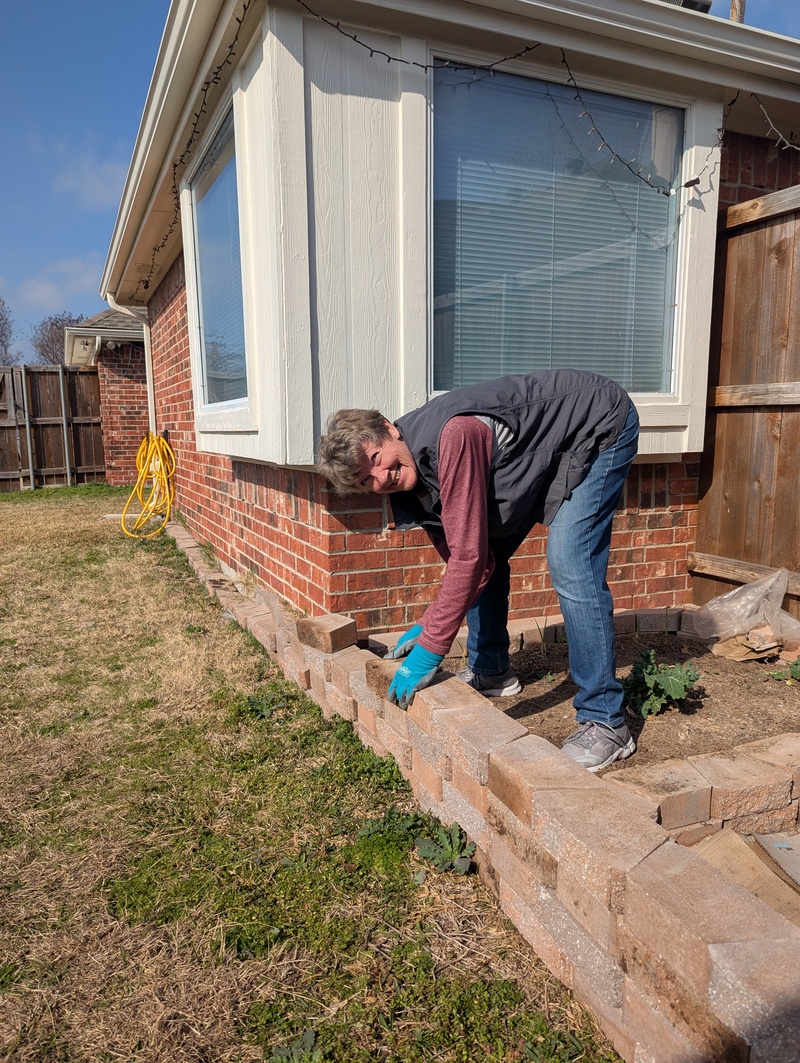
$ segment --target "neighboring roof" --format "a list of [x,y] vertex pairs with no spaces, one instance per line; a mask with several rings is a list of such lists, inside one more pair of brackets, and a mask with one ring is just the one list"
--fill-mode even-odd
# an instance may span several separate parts
[[[692,85],[704,86],[724,106],[739,89],[742,95],[729,120],[734,131],[767,133],[754,93],[768,102],[772,119],[790,128],[800,102],[800,41],[656,0],[429,0],[364,0],[356,5],[361,25],[372,8],[383,29],[399,31],[407,25],[430,39],[446,39],[451,32],[474,28],[488,39],[524,38],[535,24],[536,38],[557,56],[566,39],[583,67],[597,72],[612,62],[644,84],[657,75],[659,85],[670,84],[680,93]],[[174,179],[173,162],[181,156],[196,118],[205,79],[224,55],[225,46],[235,29],[237,5],[229,0],[172,0],[99,290],[119,303],[144,305],[181,248],[180,224],[175,225]],[[255,22],[264,15],[262,6],[254,3],[247,18]],[[203,106],[214,104],[203,96]]]
[[65,329],[65,365],[80,366],[94,365],[103,343],[116,342],[144,342],[144,325],[131,316],[116,310],[108,309]]

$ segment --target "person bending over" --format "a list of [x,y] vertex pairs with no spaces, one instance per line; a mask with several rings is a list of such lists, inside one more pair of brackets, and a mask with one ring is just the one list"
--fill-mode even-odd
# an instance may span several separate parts
[[576,370],[560,369],[524,375],[506,376],[442,394],[392,423],[376,410],[341,410],[331,416],[320,440],[317,468],[340,494],[370,492],[389,495],[394,523],[399,530],[422,526],[447,565],[439,592],[420,620],[402,635],[390,656],[405,658],[390,687],[389,699],[406,709],[415,692],[431,681],[466,616],[468,666],[458,676],[486,696],[511,696],[522,689],[509,663],[508,619],[511,558],[536,523],[548,525],[547,564],[559,599],[568,641],[570,674],[578,689],[574,699],[578,728],[561,746],[571,759],[593,771],[631,755],[636,749],[624,716],[622,686],[617,679],[612,597],[606,579],[613,516],[637,447],[639,427],[636,409],[625,390],[609,378]]

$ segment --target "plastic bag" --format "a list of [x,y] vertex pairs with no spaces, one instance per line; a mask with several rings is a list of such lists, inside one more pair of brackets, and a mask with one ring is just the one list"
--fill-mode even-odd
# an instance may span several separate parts
[[748,633],[751,629],[767,625],[779,638],[800,640],[800,623],[780,608],[788,585],[788,569],[780,568],[776,572],[744,585],[711,600],[693,614],[693,627],[702,638],[716,638],[721,640]]

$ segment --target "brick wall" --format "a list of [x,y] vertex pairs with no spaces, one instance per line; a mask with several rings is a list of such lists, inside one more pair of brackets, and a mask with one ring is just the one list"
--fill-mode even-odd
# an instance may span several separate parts
[[721,166],[720,209],[764,195],[800,184],[800,151],[780,148],[776,143],[762,138],[725,132]]
[[[238,572],[252,574],[258,582],[291,604],[312,614],[343,613],[355,618],[362,633],[402,628],[416,620],[435,594],[443,567],[422,532],[400,533],[387,529],[386,501],[366,496],[339,498],[313,473],[198,453],[194,433],[183,262],[179,256],[149,304],[153,335],[158,430],[166,430],[177,457],[176,504],[195,536],[212,547],[220,560]],[[673,464],[644,463],[633,467],[615,524],[608,580],[618,609],[681,606],[691,598],[686,558],[694,543],[699,473],[697,455]],[[781,158],[772,166],[773,149],[751,138],[727,136],[722,198],[726,204],[748,196],[757,181],[790,182],[798,176]],[[514,579],[510,605],[512,618],[547,615],[559,610],[545,567],[545,530],[536,528],[513,561]]]
[[132,485],[137,480],[136,457],[141,442],[148,430],[148,410],[144,350],[142,344],[121,344],[114,351],[103,348],[98,363],[98,374],[101,406],[106,479],[109,484],[116,486]]

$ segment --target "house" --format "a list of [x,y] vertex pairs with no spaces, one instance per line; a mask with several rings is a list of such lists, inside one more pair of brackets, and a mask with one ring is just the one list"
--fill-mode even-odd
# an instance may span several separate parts
[[[800,161],[793,147],[800,90],[800,42],[702,14],[705,5],[646,0],[172,0],[101,284],[108,304],[144,313],[155,429],[167,433],[176,455],[176,503],[196,538],[211,545],[224,566],[255,579],[301,611],[349,614],[364,633],[406,627],[432,598],[441,568],[423,535],[389,530],[385,500],[337,497],[312,471],[316,439],[329,412],[344,406],[375,406],[393,419],[440,390],[514,371],[569,364],[610,374],[632,391],[642,422],[641,456],[632,470],[614,536],[609,578],[618,608],[677,606],[691,599],[686,555],[692,550],[704,433],[718,212],[722,207],[800,183]],[[511,617],[542,615],[557,608],[544,567],[544,535],[533,534],[517,560]]]
[[110,308],[65,330],[65,365],[75,367],[97,367],[102,421],[103,449],[106,482],[115,486],[133,484],[137,478],[136,457],[141,443],[149,428],[149,404],[143,322],[134,315]]

